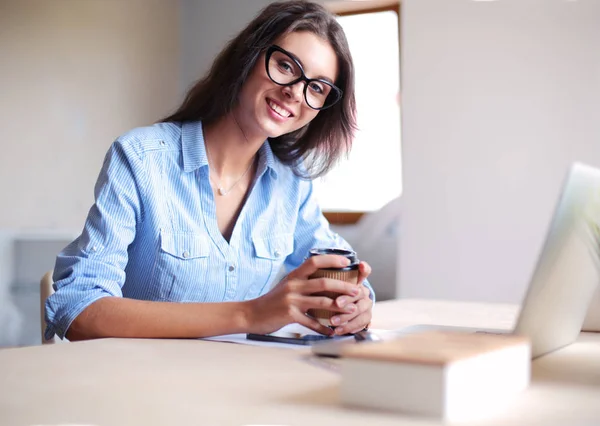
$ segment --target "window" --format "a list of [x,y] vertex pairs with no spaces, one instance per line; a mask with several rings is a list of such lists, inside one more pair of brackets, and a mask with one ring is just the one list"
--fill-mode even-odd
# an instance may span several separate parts
[[401,194],[400,105],[399,44],[398,13],[393,10],[378,11],[337,17],[346,33],[355,64],[356,80],[357,122],[359,129],[356,134],[352,149],[347,159],[343,158],[336,167],[325,176],[314,181],[315,193],[324,212],[367,212],[377,210]]

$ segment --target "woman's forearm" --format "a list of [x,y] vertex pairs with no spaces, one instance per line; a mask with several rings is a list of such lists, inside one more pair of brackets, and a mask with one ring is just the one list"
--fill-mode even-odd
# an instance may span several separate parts
[[67,332],[66,336],[70,341],[107,337],[152,338],[195,338],[246,332],[248,328],[249,302],[199,303],[180,303],[145,301],[119,297],[106,297],[96,301],[86,308],[73,322]]

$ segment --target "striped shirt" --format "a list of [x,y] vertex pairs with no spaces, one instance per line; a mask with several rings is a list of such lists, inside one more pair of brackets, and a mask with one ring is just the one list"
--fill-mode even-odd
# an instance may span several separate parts
[[162,123],[129,131],[115,141],[107,153],[95,187],[95,202],[87,215],[82,234],[57,255],[53,276],[55,293],[46,300],[46,339],[56,335],[63,338],[72,321],[88,306],[102,297],[113,296],[156,301],[191,302],[220,302],[250,300],[268,292],[282,267],[288,271],[296,268],[306,259],[309,249],[315,247],[349,247],[348,243],[331,231],[314,197],[311,182],[295,176],[291,169],[278,161],[266,141],[259,150],[258,166],[252,188],[236,222],[229,242],[221,235],[217,222],[213,192],[209,180],[209,171],[201,122],[179,124]]

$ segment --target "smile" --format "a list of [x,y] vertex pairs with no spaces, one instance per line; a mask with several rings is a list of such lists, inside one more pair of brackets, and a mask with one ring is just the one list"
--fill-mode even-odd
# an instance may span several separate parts
[[267,102],[269,106],[274,112],[283,117],[286,118],[293,116],[293,114],[288,110],[284,108],[270,99],[267,98]]

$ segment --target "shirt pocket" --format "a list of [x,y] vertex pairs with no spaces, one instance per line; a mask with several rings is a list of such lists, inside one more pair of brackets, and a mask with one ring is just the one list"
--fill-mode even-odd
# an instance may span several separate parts
[[256,267],[257,275],[256,283],[252,290],[252,297],[258,297],[269,289],[271,282],[280,270],[287,256],[293,252],[294,240],[293,234],[275,234],[277,235],[259,236],[253,236],[252,241],[254,250],[255,258],[254,262]]
[[208,257],[210,253],[210,243],[207,235],[199,233],[185,232],[176,233],[161,231],[161,250],[176,258],[184,260],[192,260],[194,259]]
[[209,271],[209,259],[211,251],[210,239],[206,234],[193,232],[172,232],[162,230],[160,236],[160,247],[155,269],[154,280],[159,288],[159,297],[163,300],[180,302],[187,301],[203,302],[208,296],[210,292]]

